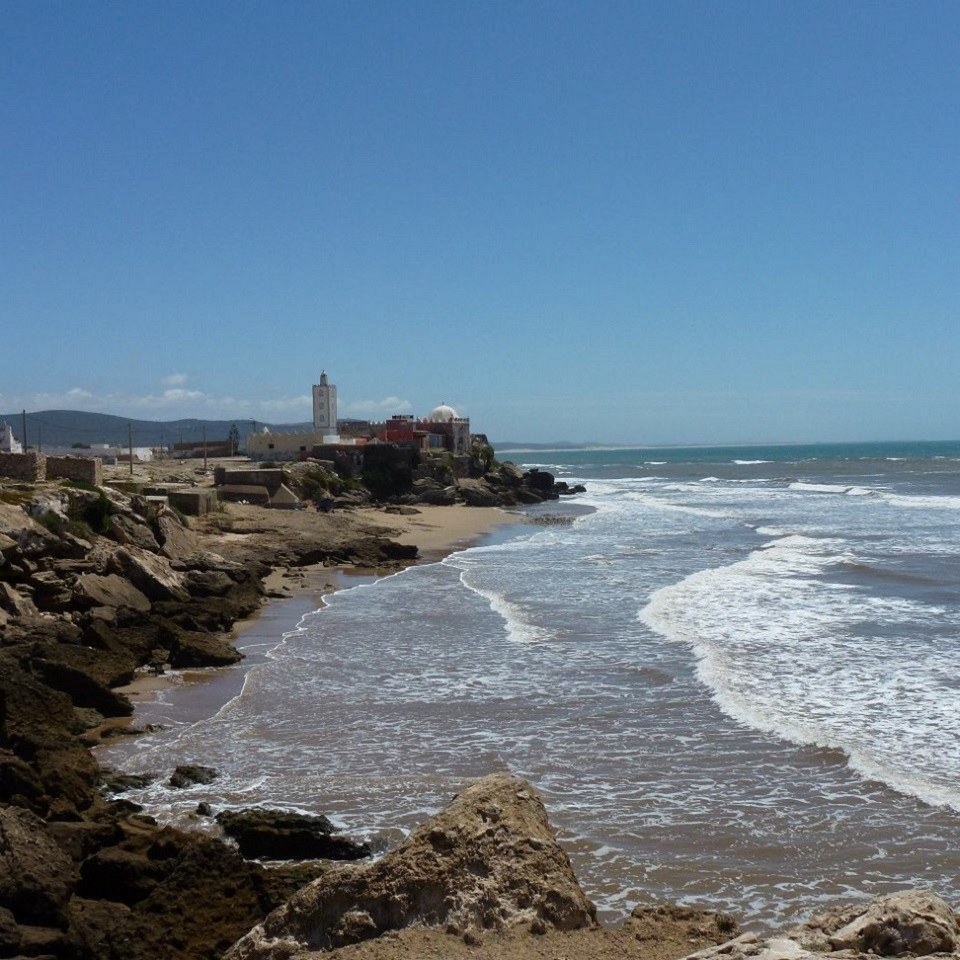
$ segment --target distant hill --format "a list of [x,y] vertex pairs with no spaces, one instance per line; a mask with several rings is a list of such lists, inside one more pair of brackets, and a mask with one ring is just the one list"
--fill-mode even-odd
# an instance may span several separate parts
[[[242,442],[248,434],[265,426],[273,431],[307,429],[313,424],[273,424],[247,419],[225,420],[184,419],[169,421],[138,420],[106,414],[65,410],[50,410],[26,414],[27,441],[29,446],[71,446],[77,443],[127,445],[132,428],[133,446],[157,446],[177,442],[203,439],[205,430],[207,441],[226,440],[232,425],[236,425]],[[17,438],[22,440],[23,418],[20,412],[0,415],[0,419],[10,424]]]
[[[248,434],[265,426],[275,432],[312,429],[312,422],[279,424],[243,419],[211,420],[194,418],[165,421],[141,420],[107,414],[69,410],[47,410],[26,414],[28,446],[71,446],[75,444],[108,444],[125,446],[128,442],[131,427],[134,446],[151,446],[168,445],[181,441],[202,440],[205,429],[207,441],[227,440],[231,426],[236,425],[242,444]],[[494,450],[567,450],[588,448],[597,444],[565,441],[539,442],[502,441],[493,443]],[[0,420],[10,424],[16,437],[22,441],[23,419],[21,411],[0,415]]]

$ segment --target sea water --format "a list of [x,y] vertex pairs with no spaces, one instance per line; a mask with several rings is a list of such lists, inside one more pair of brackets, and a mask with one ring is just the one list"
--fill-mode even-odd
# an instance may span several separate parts
[[635,902],[661,899],[726,908],[748,921],[777,923],[829,901],[922,885],[956,897],[960,889],[960,444],[563,451],[513,455],[587,487],[587,492],[531,511],[564,519],[562,523],[522,526],[437,562],[341,591],[284,635],[261,636],[259,662],[244,675],[242,691],[212,717],[183,714],[174,691],[152,711],[169,729],[107,750],[102,760],[136,772],[168,772],[178,763],[208,763],[222,775],[212,784],[175,792],[162,780],[129,795],[162,819],[184,823],[201,799],[216,806],[266,805],[328,814],[349,833],[385,849],[445,803],[469,779],[506,768],[535,782],[583,885],[608,919],[624,916]]

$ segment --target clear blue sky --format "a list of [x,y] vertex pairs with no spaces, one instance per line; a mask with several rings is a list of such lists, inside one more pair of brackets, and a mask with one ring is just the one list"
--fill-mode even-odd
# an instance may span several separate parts
[[422,412],[442,401],[454,405],[492,438],[656,443],[960,438],[960,3],[951,2],[642,2],[638,0],[494,2],[61,2],[6,0],[0,6],[0,410],[87,409],[146,419],[192,416],[290,422],[309,418],[309,389],[324,368],[339,387],[341,416]]

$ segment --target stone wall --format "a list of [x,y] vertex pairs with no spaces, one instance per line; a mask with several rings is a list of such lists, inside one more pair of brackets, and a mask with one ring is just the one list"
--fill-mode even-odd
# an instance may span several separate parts
[[46,457],[46,479],[65,479],[83,482],[97,486],[101,486],[103,482],[103,461],[99,458],[74,456]]
[[0,476],[11,479],[28,482],[36,482],[44,480],[46,476],[46,456],[40,453],[2,453],[0,457]]
[[184,514],[191,516],[201,516],[217,510],[218,504],[218,495],[215,490],[207,488],[192,488],[188,489],[170,489],[167,494],[169,504]]
[[234,485],[261,486],[267,489],[271,497],[279,490],[284,481],[283,469],[233,469],[218,467],[214,469],[214,481],[217,486],[226,485]]

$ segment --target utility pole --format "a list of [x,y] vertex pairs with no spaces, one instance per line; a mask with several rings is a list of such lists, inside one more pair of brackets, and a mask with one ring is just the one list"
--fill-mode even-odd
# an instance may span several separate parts
[[204,470],[207,471],[207,452],[206,431],[205,424],[202,429],[203,446],[204,466]]
[[130,475],[132,479],[134,471],[133,468],[133,455],[132,432],[132,423],[128,423],[128,447],[129,453]]

